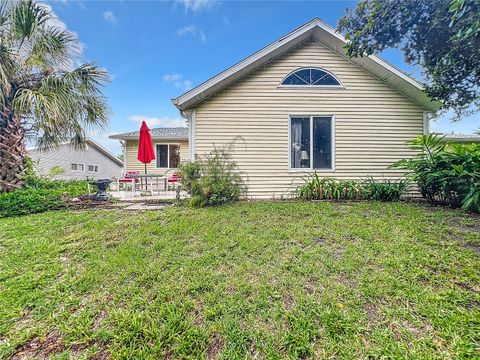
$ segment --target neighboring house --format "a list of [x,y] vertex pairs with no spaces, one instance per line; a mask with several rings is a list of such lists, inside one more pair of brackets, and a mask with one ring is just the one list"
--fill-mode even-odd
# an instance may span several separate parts
[[480,135],[472,134],[440,134],[438,135],[444,136],[443,141],[453,142],[460,143],[480,143]]
[[32,149],[28,150],[28,156],[32,159],[36,172],[40,175],[47,176],[51,175],[53,167],[64,169],[62,173],[55,176],[54,179],[64,179],[68,180],[79,179],[93,178],[97,179],[119,177],[122,173],[123,162],[108,151],[95,141],[88,139],[85,149],[74,149],[70,144],[63,144],[55,148],[47,150],[41,149]]
[[[147,165],[147,172],[154,174],[162,174],[175,172],[180,162],[189,160],[188,129],[185,127],[177,127],[175,128],[156,128],[150,129],[150,133],[156,154],[156,159]],[[124,155],[124,171],[140,171],[144,173],[145,165],[137,160],[138,148],[139,131],[111,135],[110,138],[115,139],[119,139],[122,143]]]
[[396,179],[404,175],[400,169],[390,169],[389,165],[398,160],[413,155],[406,145],[407,140],[428,132],[428,116],[440,107],[439,103],[432,102],[422,90],[422,85],[379,57],[347,58],[345,50],[346,39],[319,19],[314,19],[172,101],[189,123],[189,158],[193,159],[212,150],[213,146],[229,143],[236,137],[242,137],[246,144],[238,143],[234,156],[246,180],[250,197],[268,197],[289,194],[302,180],[305,175],[316,171],[320,176],[344,179],[363,179],[367,177]]

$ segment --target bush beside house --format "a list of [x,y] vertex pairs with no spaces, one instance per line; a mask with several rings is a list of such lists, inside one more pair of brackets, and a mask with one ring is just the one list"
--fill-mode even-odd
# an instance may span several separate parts
[[387,180],[383,182],[379,182],[372,179],[368,179],[363,181],[345,180],[340,180],[332,178],[321,178],[315,173],[305,178],[305,183],[296,189],[296,194],[300,199],[307,200],[367,200],[390,201],[398,201],[406,189],[407,183],[404,181],[393,181]]
[[416,150],[417,154],[414,158],[401,160],[391,166],[407,170],[407,179],[417,184],[422,195],[426,199],[432,204],[448,205],[454,208],[461,207],[466,210],[480,212],[480,144],[464,144],[449,142],[445,143],[441,141],[444,137],[434,134],[417,137],[409,142],[409,146],[412,150]]
[[201,158],[196,162],[187,162],[180,165],[180,174],[182,178],[181,190],[185,191],[190,195],[189,204],[194,207],[200,207],[226,204],[238,200],[246,191],[246,187],[239,171],[236,163],[232,158],[234,143],[221,147],[216,147],[209,153]]

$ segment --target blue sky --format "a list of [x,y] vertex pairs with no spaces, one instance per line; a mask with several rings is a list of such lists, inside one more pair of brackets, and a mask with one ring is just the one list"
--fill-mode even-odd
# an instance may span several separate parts
[[[318,17],[335,27],[347,7],[355,7],[355,1],[287,1],[275,2],[191,0],[165,1],[85,1],[48,1],[60,19],[71,30],[77,33],[84,46],[84,60],[95,62],[108,70],[113,81],[105,87],[105,92],[112,110],[110,126],[107,132],[93,136],[115,154],[121,154],[121,148],[117,140],[108,139],[108,134],[137,130],[142,119],[147,119],[150,126],[180,126],[184,123],[175,107],[171,104],[170,99],[195,86],[313,18]],[[480,127],[479,115],[451,124],[447,116],[433,124],[433,130],[445,132],[471,133]],[[381,55],[386,59],[402,69],[418,76],[420,72],[404,64],[402,55],[398,51],[390,50]]]

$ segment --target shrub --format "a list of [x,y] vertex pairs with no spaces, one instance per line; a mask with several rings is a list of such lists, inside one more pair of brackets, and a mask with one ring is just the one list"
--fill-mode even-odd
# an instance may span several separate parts
[[42,212],[53,209],[58,209],[64,207],[65,203],[61,191],[49,189],[27,188],[11,192],[0,194],[0,217],[5,217],[23,215],[34,213]]
[[308,176],[304,179],[305,183],[296,188],[296,194],[300,199],[309,200],[355,200],[368,199],[384,201],[398,201],[405,190],[407,185],[405,181],[388,181],[378,182],[372,179],[365,181],[341,180],[330,178],[320,178],[316,172]]
[[38,177],[30,177],[30,176],[25,179],[25,188],[28,189],[54,190],[62,193],[67,196],[74,197],[83,195],[88,192],[88,187],[87,180],[49,180],[48,178]]
[[403,180],[395,181],[387,180],[380,182],[373,180],[375,179],[370,178],[363,184],[364,190],[364,195],[366,199],[376,200],[381,201],[399,201],[402,195],[405,191],[407,187],[407,182]]
[[216,147],[208,154],[198,159],[196,163],[188,162],[180,165],[180,175],[182,176],[181,189],[187,192],[190,196],[189,204],[194,207],[200,207],[225,204],[239,199],[246,189],[245,184],[238,169],[236,162],[232,159],[232,155],[235,142],[221,147]]
[[407,177],[417,184],[423,197],[431,203],[445,204],[454,207],[461,207],[466,210],[480,212],[480,144],[468,144],[448,143],[441,142],[443,138],[435,134],[419,136],[419,137],[408,142],[410,148],[418,152],[414,158],[398,161],[391,166],[407,170]]
[[363,198],[362,187],[354,181],[348,180],[344,181],[331,178],[320,178],[316,172],[304,179],[305,183],[297,188],[296,193],[299,198],[307,200],[332,200],[349,199],[351,200]]
[[66,206],[66,200],[70,197],[76,197],[86,194],[88,190],[87,180],[69,181],[59,180],[53,181],[30,174],[25,177],[25,188],[7,193],[0,193],[0,217],[5,217],[23,215],[62,208]]

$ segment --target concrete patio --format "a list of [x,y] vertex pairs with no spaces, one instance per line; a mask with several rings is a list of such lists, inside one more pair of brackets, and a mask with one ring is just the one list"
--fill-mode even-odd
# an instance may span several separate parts
[[[115,191],[107,191],[112,197],[121,201],[129,201],[127,202],[138,201],[163,200],[176,200],[176,191],[173,190],[157,192],[158,191],[153,191],[152,194],[148,194],[148,192],[142,191],[144,192],[137,191],[134,193],[130,190],[122,190],[118,191],[114,190]],[[180,192],[180,197],[183,199],[188,195],[184,192]]]

